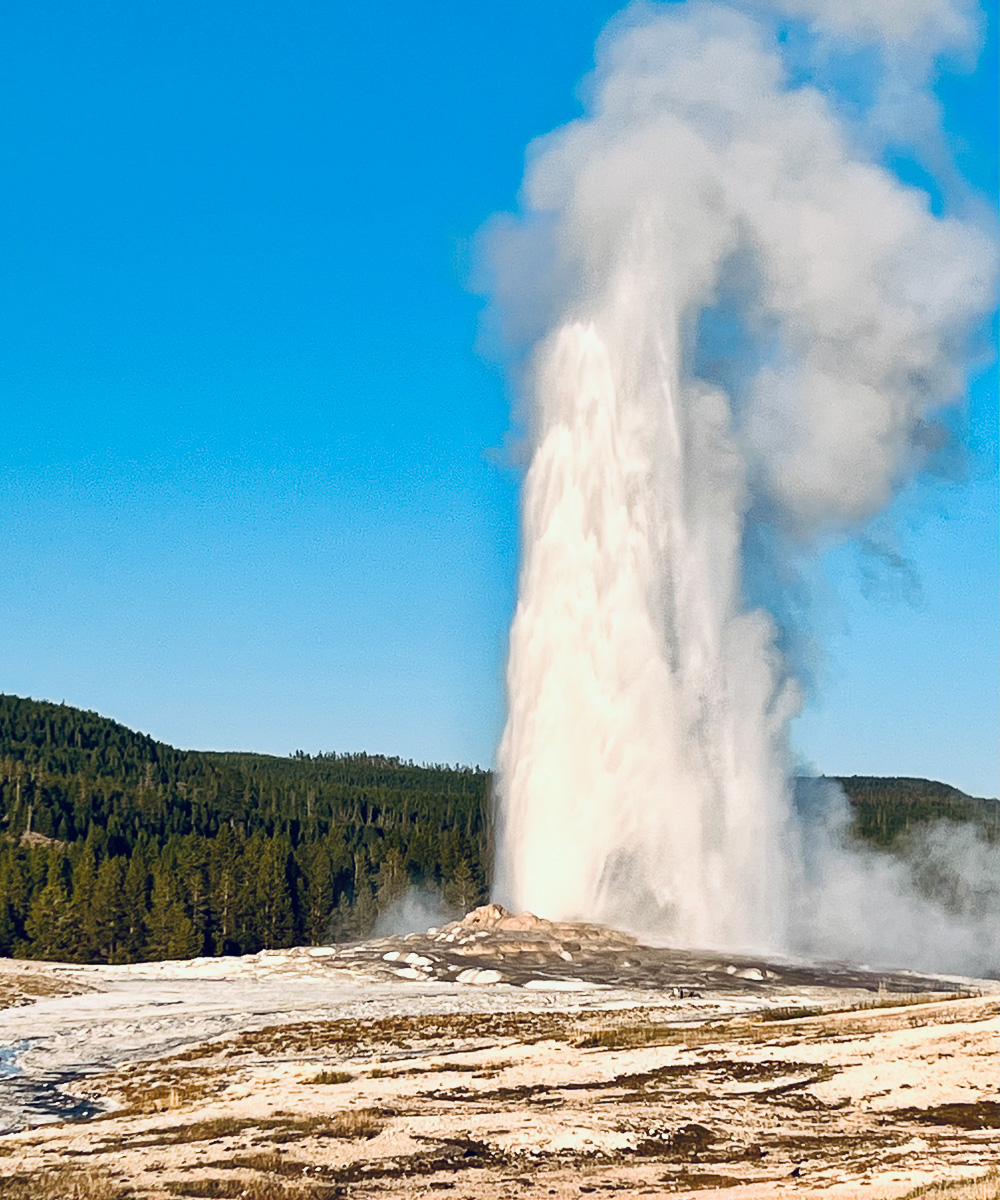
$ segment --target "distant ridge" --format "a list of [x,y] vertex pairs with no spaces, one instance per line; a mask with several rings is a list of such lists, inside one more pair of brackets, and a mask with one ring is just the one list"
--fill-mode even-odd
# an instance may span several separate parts
[[[69,803],[70,783],[114,782],[121,791],[114,809],[130,810],[131,822],[151,835],[209,831],[221,820],[253,820],[254,807],[246,781],[268,782],[275,791],[270,806],[271,816],[301,820],[300,788],[319,793],[334,785],[341,800],[353,789],[362,803],[372,788],[439,796],[459,796],[482,807],[487,801],[489,773],[479,767],[420,765],[391,756],[362,753],[296,754],[285,757],[245,751],[202,751],[178,749],[92,711],[0,693],[0,832],[17,833],[26,816],[24,783],[29,775],[48,785],[33,799],[31,831],[69,841],[86,836],[85,827],[93,820],[105,827],[112,816],[98,804],[92,812],[82,812],[77,802]],[[996,800],[970,796],[947,783],[919,778],[856,776],[828,777],[843,788],[854,810],[858,836],[883,844],[914,823],[939,819],[973,822],[995,833],[1000,829],[1000,807]],[[16,777],[21,778],[20,800],[7,794]],[[439,815],[447,825],[456,814],[445,810]],[[247,804],[234,803],[234,791],[242,792]],[[487,823],[483,812],[473,824],[481,829]],[[214,814],[200,811],[207,804],[218,805]],[[813,781],[799,780],[800,794]],[[149,803],[153,792],[162,803]],[[67,782],[62,787],[51,776]]]
[[881,845],[889,845],[898,834],[918,824],[941,820],[974,823],[992,840],[1000,836],[1000,804],[996,799],[973,797],[948,784],[919,778],[896,777],[848,776],[832,778],[845,792],[854,812],[854,832],[862,839]]
[[[242,752],[180,750],[96,713],[49,702],[0,694],[0,954],[101,962],[256,951],[260,948],[363,936],[416,885],[458,914],[474,908],[488,893],[491,775],[481,768],[415,764],[393,757],[363,753],[277,756]],[[946,784],[920,779],[852,776],[838,779],[853,807],[855,836],[888,850],[910,827],[938,819],[973,823],[990,840],[1000,835],[1000,805],[994,800],[971,797]],[[817,780],[799,780],[796,800],[806,806]]]
[[[312,756],[299,751],[286,757],[250,751],[204,751],[179,749],[93,711],[63,704],[0,693],[0,757],[10,757],[69,774],[84,769],[129,775],[149,762],[168,768],[186,760],[205,758],[216,761],[286,765],[290,762],[331,762],[381,765],[392,771],[405,770],[486,774],[483,767],[416,763],[393,756],[360,752],[334,752]],[[910,805],[935,804],[992,803],[994,798],[973,797],[946,783],[915,777],[819,776],[840,784],[854,803],[868,803],[887,798]]]

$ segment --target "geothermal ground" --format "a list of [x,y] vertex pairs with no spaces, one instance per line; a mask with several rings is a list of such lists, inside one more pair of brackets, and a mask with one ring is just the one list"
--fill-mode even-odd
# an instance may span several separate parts
[[10,962],[0,968],[0,1197],[335,1197],[665,1195],[764,1200],[777,1196],[902,1197],[938,1180],[979,1180],[929,1195],[990,1197],[996,1195],[998,983],[774,962],[645,947],[623,934],[593,926],[555,924],[489,907],[438,931],[347,946],[304,948],[238,958],[106,967]]

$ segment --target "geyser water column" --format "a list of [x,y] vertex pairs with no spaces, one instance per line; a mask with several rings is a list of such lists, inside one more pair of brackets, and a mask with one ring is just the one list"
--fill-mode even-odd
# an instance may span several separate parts
[[[719,4],[690,3],[633,8],[601,38],[586,114],[530,148],[519,219],[497,223],[490,237],[493,311],[528,352],[524,392],[532,457],[523,488],[522,564],[508,663],[508,719],[499,752],[496,898],[550,918],[600,920],[688,944],[777,949],[800,945],[797,916],[825,900],[804,881],[801,836],[789,797],[788,721],[799,703],[793,668],[779,653],[790,609],[783,588],[817,547],[858,532],[924,464],[940,434],[936,411],[962,398],[967,333],[992,305],[993,243],[972,222],[932,215],[927,199],[879,164],[875,150],[886,116],[875,95],[870,127],[856,97],[844,107],[810,84],[788,82],[776,28]],[[832,27],[819,0],[813,37],[911,37],[887,21]],[[906,89],[899,56],[888,54],[891,87]],[[945,34],[931,21],[925,39]]]
[[595,919],[696,944],[724,941],[747,946],[782,944],[787,887],[782,847],[787,818],[784,739],[785,700],[777,698],[771,623],[764,614],[740,612],[740,541],[745,489],[741,462],[730,442],[726,401],[718,392],[681,388],[675,353],[644,327],[628,330],[601,319],[568,323],[541,350],[536,383],[537,444],[524,487],[522,578],[509,649],[509,718],[499,755],[504,791],[500,861],[502,894],[513,904],[559,919]]

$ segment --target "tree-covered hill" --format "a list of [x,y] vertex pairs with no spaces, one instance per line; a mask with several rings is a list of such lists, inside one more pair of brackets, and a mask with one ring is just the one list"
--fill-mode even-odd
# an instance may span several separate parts
[[835,779],[845,792],[853,810],[855,835],[863,840],[882,846],[890,846],[900,835],[917,826],[940,820],[974,824],[988,840],[995,841],[1000,835],[1000,804],[997,800],[972,797],[949,785],[919,778],[852,776]]
[[[479,768],[416,765],[393,758],[361,754],[277,757],[267,755],[178,750],[89,711],[12,696],[0,696],[0,954],[100,962],[244,952],[311,941],[361,936],[415,883],[433,889],[462,912],[486,896],[490,775]],[[1000,806],[924,780],[854,777],[840,780],[854,809],[856,834],[886,847],[908,827],[940,817],[974,823],[996,838]]]
[[244,951],[362,933],[415,883],[438,889],[457,910],[471,907],[485,894],[488,773],[476,768],[425,766],[364,754],[289,757],[177,750],[92,712],[11,696],[0,698],[0,953],[104,962]]

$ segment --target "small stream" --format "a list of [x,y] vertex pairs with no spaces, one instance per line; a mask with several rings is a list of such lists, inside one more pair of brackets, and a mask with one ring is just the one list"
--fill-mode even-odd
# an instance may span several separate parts
[[26,1074],[17,1063],[19,1056],[30,1048],[31,1041],[26,1040],[0,1047],[0,1134],[13,1132],[26,1127],[60,1121],[89,1118],[102,1111],[98,1106],[72,1095],[67,1089],[83,1076],[80,1072],[58,1071]]

